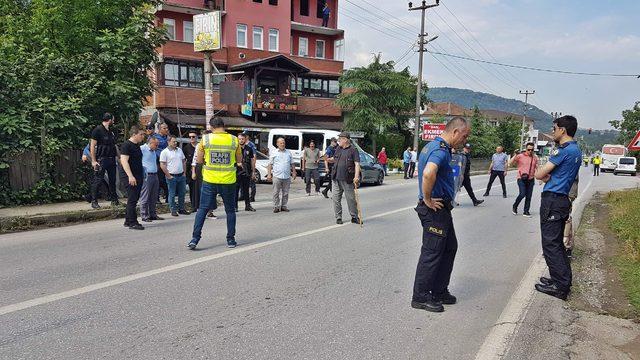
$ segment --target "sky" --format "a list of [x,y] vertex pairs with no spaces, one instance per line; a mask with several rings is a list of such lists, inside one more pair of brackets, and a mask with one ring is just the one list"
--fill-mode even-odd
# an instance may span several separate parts
[[[427,10],[426,28],[429,38],[438,34],[438,38],[427,46],[429,50],[502,63],[541,68],[596,73],[640,74],[640,1],[540,0],[441,0],[440,6]],[[423,76],[430,87],[458,87],[523,100],[520,90],[536,90],[529,98],[530,102],[545,111],[576,115],[581,128],[609,129],[608,120],[621,119],[621,112],[632,107],[636,101],[640,101],[640,79],[633,77],[603,77],[568,75],[507,68],[425,53]],[[412,74],[417,74],[419,56],[415,46],[420,28],[420,11],[408,11],[408,2],[400,0],[339,0],[338,27],[345,30],[345,68],[365,66],[372,61],[373,54],[381,53],[383,61],[396,60],[399,69],[408,66]],[[416,0],[414,6],[422,1]]]

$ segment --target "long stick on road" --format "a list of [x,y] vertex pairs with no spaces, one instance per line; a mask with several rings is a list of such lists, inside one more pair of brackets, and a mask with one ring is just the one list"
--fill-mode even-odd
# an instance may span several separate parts
[[360,227],[361,227],[362,229],[363,225],[362,211],[359,196],[358,185],[355,185],[354,183],[354,189],[356,201],[358,215]]

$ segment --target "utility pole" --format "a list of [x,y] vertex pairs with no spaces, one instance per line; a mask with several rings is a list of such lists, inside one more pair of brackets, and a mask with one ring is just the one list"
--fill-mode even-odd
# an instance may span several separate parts
[[438,6],[439,4],[439,0],[434,4],[427,5],[425,0],[423,0],[421,6],[413,7],[412,1],[408,3],[409,11],[421,10],[421,29],[419,35],[419,58],[418,81],[417,86],[416,109],[416,117],[414,127],[414,134],[413,145],[417,152],[419,141],[421,122],[421,99],[422,83],[423,61],[423,55],[425,51],[425,45],[429,42],[435,40],[437,36],[425,42],[424,37],[428,35],[425,32],[425,21],[426,9]]
[[520,151],[521,152],[523,151],[523,147],[525,130],[525,124],[526,114],[528,106],[528,96],[531,95],[535,94],[535,90],[534,90],[530,92],[527,90],[523,91],[519,91],[519,93],[525,95],[525,105],[523,113],[522,124],[521,132]]
[[204,53],[204,57],[205,95],[205,128],[210,130],[210,121],[214,115],[213,92],[212,69],[212,62],[211,58],[212,52],[208,51]]

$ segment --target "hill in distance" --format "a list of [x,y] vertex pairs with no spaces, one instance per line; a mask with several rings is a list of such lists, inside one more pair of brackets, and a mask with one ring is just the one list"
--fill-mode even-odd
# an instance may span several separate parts
[[[427,95],[430,100],[436,102],[451,102],[470,109],[477,105],[479,109],[488,110],[498,110],[512,113],[522,115],[525,105],[524,101],[513,99],[509,99],[491,94],[464,89],[445,87],[429,88]],[[591,150],[599,150],[605,144],[617,144],[617,140],[618,132],[614,130],[593,130],[591,134],[588,133],[588,129],[578,129],[576,136],[579,140],[583,141]],[[552,126],[553,116],[532,104],[528,104],[527,116],[534,119],[534,127],[544,133],[548,133]]]

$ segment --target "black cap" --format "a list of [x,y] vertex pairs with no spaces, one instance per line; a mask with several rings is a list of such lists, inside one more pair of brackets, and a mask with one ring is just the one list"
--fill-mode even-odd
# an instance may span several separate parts
[[224,122],[221,118],[217,117],[215,117],[210,120],[210,126],[213,128],[220,128],[225,126]]
[[152,124],[148,124],[146,127],[147,130],[154,130],[155,128],[156,127]]
[[467,143],[463,146],[466,148],[471,148],[471,144]]
[[343,137],[349,139],[350,139],[350,134],[347,132],[343,132],[345,131],[341,132],[338,136],[339,137]]
[[114,120],[112,119],[114,118],[113,115],[110,113],[107,112],[103,114],[102,119],[103,122],[106,121]]

